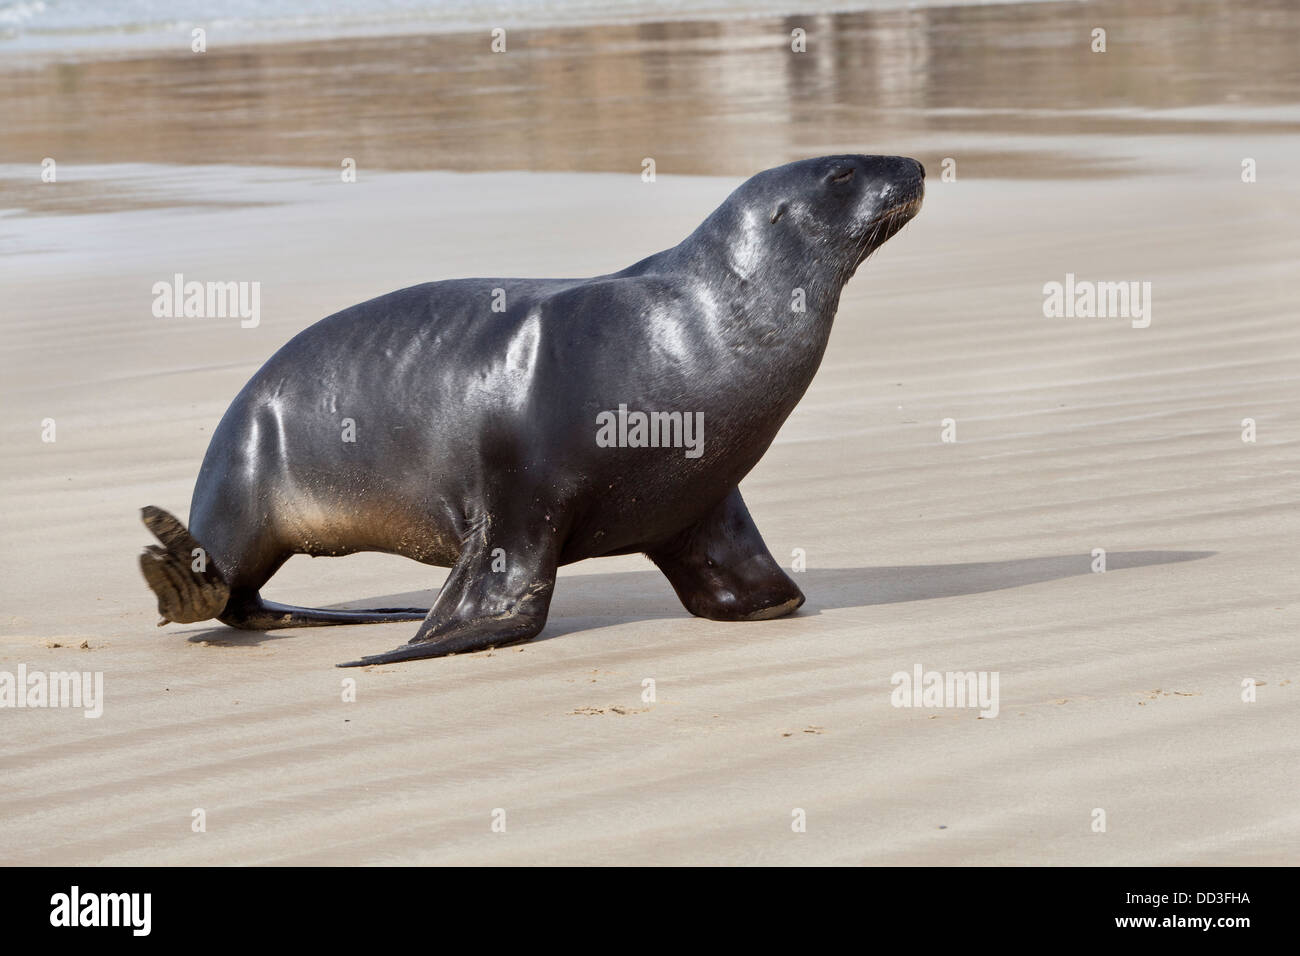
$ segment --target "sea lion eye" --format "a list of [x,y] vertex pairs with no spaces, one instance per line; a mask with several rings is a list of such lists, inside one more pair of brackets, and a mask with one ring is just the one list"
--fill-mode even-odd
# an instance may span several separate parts
[[853,177],[855,170],[852,166],[844,169],[837,170],[830,175],[829,181],[834,184],[843,184],[849,182]]

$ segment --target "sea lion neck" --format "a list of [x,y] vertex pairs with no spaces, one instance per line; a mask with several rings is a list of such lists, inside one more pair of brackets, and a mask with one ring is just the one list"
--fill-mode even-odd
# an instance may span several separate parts
[[813,247],[802,235],[773,223],[766,207],[733,194],[677,245],[649,257],[624,270],[623,275],[661,275],[691,281],[706,289],[712,301],[729,303],[747,317],[747,324],[768,329],[785,325],[796,316],[803,323],[818,316],[828,323],[833,318],[847,274],[832,258],[833,246]]

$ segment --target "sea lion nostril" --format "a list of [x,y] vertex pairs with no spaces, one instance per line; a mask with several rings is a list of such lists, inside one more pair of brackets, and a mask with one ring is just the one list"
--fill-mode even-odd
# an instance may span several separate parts
[[919,161],[915,161],[918,168],[921,179],[924,180],[926,175],[925,168]]

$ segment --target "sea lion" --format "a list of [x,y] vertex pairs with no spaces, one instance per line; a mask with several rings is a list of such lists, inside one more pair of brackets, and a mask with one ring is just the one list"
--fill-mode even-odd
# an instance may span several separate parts
[[[423,620],[408,645],[339,666],[377,664],[480,650],[530,640],[544,627],[558,566],[594,557],[643,552],[661,569],[690,613],[715,620],[760,620],[790,614],[805,598],[769,553],[741,497],[737,484],[757,463],[808,386],[822,359],[843,286],[863,261],[918,213],[925,169],[903,157],[843,155],[804,160],[764,171],[744,182],[684,241],[616,273],[583,279],[464,279],[426,283],[375,298],[325,318],[301,332],[272,356],[239,393],[212,436],[192,498],[189,530],[164,510],[145,507],[143,522],[159,538],[139,559],[165,623],[216,619],[242,629]],[[431,609],[318,610],[262,601],[258,590],[292,554],[340,555],[369,550],[452,568]]]

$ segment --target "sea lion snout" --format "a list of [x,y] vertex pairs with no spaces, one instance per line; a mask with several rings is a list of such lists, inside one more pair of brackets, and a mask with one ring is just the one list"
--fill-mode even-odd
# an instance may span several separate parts
[[920,161],[907,157],[869,157],[878,161],[871,172],[878,187],[876,191],[880,201],[873,218],[893,211],[898,207],[914,203],[919,209],[919,202],[924,193],[925,170]]
[[918,160],[902,156],[865,156],[837,157],[838,162],[832,169],[832,182],[837,168],[852,168],[860,173],[847,231],[855,253],[854,267],[895,234],[919,212],[924,194],[925,169]]

